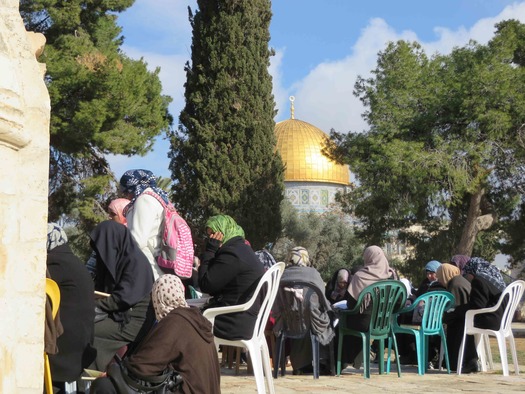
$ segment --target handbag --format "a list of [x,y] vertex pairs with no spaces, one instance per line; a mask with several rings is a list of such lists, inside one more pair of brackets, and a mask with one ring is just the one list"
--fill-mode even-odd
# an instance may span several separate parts
[[108,367],[107,374],[119,394],[137,394],[148,393],[155,394],[176,393],[180,392],[181,386],[183,382],[182,376],[176,371],[170,368],[166,369],[161,376],[150,377],[138,376],[130,372],[123,363],[113,363]]

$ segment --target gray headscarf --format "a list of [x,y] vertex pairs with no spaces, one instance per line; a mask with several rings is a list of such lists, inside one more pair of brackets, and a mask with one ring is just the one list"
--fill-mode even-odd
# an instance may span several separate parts
[[47,252],[61,245],[66,244],[68,240],[66,234],[62,228],[58,224],[54,223],[48,223],[47,232]]

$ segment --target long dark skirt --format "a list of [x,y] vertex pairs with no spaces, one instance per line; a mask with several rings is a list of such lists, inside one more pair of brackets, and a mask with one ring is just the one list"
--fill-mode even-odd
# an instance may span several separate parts
[[124,325],[109,318],[107,318],[95,324],[95,331],[94,346],[97,350],[97,357],[92,367],[100,371],[105,371],[108,364],[112,359],[117,351],[124,346],[134,343],[137,344],[147,333],[151,328],[155,320],[153,308],[149,296],[141,301],[132,308],[130,312],[130,321]]

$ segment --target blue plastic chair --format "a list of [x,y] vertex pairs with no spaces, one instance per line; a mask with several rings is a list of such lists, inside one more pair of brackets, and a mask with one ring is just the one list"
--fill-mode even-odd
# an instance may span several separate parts
[[[444,353],[447,367],[447,371],[450,375],[450,366],[445,334],[442,321],[443,313],[455,304],[455,299],[453,295],[446,291],[431,291],[420,296],[409,306],[400,310],[394,319],[393,328],[394,333],[410,334],[415,336],[416,349],[418,364],[418,374],[423,376],[428,369],[429,337],[439,335],[441,339],[442,349]],[[425,305],[421,323],[418,325],[412,325],[398,324],[397,318],[399,314],[408,313],[412,313],[420,302],[424,302]],[[390,368],[390,359],[388,359],[387,366],[387,372]],[[391,347],[389,342],[388,356],[390,356]]]
[[[337,363],[337,377],[341,372],[341,362],[343,339],[344,335],[353,335],[361,338],[362,342],[364,373],[364,378],[370,378],[370,351],[371,341],[375,339],[379,341],[379,355],[384,355],[385,346],[384,339],[393,340],[398,370],[398,377],[401,377],[399,359],[398,355],[397,344],[392,328],[392,321],[393,315],[405,305],[407,295],[405,286],[399,281],[393,280],[385,280],[373,284],[365,288],[358,297],[357,304],[352,310],[341,310],[339,313],[339,337]],[[368,331],[364,332],[359,331],[346,327],[347,318],[351,315],[355,315],[359,314],[361,304],[368,298],[371,304],[371,317]],[[379,373],[384,374],[384,356],[379,359]]]

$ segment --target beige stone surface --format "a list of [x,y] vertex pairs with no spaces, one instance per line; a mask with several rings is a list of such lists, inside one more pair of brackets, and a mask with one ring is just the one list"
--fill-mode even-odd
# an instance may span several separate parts
[[44,288],[46,251],[45,247],[47,216],[50,100],[43,78],[45,66],[37,62],[35,54],[41,54],[46,39],[40,34],[27,34],[18,10],[18,0],[0,0],[0,314],[2,318],[0,331],[0,393],[42,393],[43,379],[43,346],[45,293]]
[[[355,393],[369,394],[374,393],[464,393],[500,393],[525,392],[525,375],[512,375],[506,378],[497,373],[481,373],[465,375],[449,374],[442,371],[430,371],[422,377],[418,375],[415,367],[403,365],[401,378],[398,378],[396,371],[388,375],[377,375],[377,368],[372,369],[371,379],[363,379],[362,370],[358,371],[351,368],[346,369],[340,377],[322,376],[316,381],[311,375],[303,376],[293,376],[290,369],[285,376],[274,380],[275,393],[280,394]],[[222,394],[256,393],[255,381],[253,376],[247,376],[244,367],[241,371],[239,376],[234,376],[233,371],[223,368],[221,378],[221,390]],[[525,372],[525,365],[520,369]],[[509,368],[513,371],[513,367]]]

